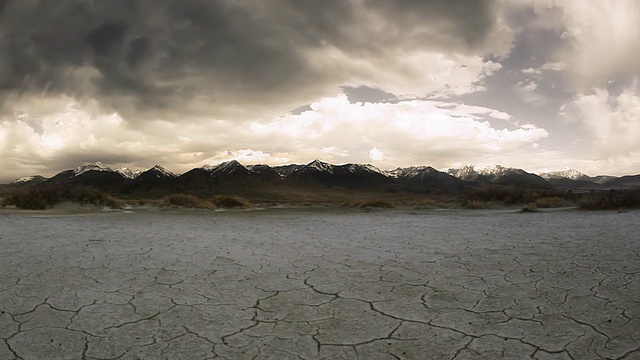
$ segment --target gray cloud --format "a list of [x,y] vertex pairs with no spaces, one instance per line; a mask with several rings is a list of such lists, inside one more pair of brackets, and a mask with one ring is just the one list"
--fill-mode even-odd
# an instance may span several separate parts
[[473,54],[486,45],[497,28],[493,1],[341,1],[303,1],[283,0],[266,2],[252,1],[159,0],[69,1],[58,2],[31,0],[0,3],[0,102],[5,113],[13,113],[16,99],[31,96],[67,96],[81,102],[95,101],[106,112],[117,111],[130,120],[141,118],[177,118],[202,116],[251,117],[274,108],[278,110],[299,106],[342,86],[359,86],[350,68],[342,69],[334,62],[326,72],[321,66],[324,49],[330,47],[355,60],[376,61],[385,54],[423,48],[460,54]]

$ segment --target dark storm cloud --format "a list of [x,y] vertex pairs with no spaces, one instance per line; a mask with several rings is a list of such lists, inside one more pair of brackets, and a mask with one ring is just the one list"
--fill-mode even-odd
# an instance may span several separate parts
[[390,93],[380,90],[380,89],[363,86],[356,87],[344,86],[342,88],[345,94],[348,98],[351,103],[363,102],[385,102],[398,101],[397,97]]
[[87,35],[86,39],[93,51],[100,56],[106,56],[122,45],[128,28],[127,24],[123,22],[105,22],[104,24],[94,29]]
[[[434,0],[430,1],[412,0],[389,1],[385,0],[366,0],[369,5],[385,14],[391,26],[397,27],[401,33],[413,34],[417,43],[436,43],[443,47],[451,47],[452,44],[461,45],[468,49],[477,49],[484,45],[485,37],[496,25],[494,20],[495,10],[494,1],[490,0],[469,1],[465,0]],[[417,28],[416,24],[428,24],[427,28]]]
[[159,113],[175,118],[179,115],[216,114],[220,108],[252,108],[280,102],[291,103],[319,95],[315,88],[357,84],[339,83],[348,76],[335,72],[319,70],[309,52],[329,45],[354,58],[383,57],[385,53],[400,49],[425,47],[469,53],[481,46],[496,25],[492,13],[493,1],[390,1],[374,0],[352,1],[239,1],[169,0],[59,1],[0,1],[0,100],[5,112],[14,112],[8,100],[31,95],[46,96],[66,95],[79,101],[94,100],[108,111],[118,111],[127,118],[158,117]]

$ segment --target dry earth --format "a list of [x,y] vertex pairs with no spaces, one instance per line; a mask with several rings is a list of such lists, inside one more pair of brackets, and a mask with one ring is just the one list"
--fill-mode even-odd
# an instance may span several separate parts
[[154,212],[67,214],[0,212],[0,359],[381,359],[600,359],[640,359],[640,213],[555,211],[523,215],[508,211],[410,211],[288,210],[237,212]]

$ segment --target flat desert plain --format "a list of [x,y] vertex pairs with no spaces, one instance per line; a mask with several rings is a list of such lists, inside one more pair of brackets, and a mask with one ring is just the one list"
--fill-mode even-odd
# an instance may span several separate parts
[[68,214],[0,211],[0,359],[497,359],[640,359],[640,212],[588,212],[568,210],[522,214],[506,210],[413,211],[400,209],[369,212],[335,209],[274,209],[260,211],[194,212],[135,210],[129,212]]

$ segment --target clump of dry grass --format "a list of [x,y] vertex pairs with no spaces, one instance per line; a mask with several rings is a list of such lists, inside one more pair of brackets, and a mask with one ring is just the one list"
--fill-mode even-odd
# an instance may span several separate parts
[[2,207],[6,206],[13,205],[20,209],[43,210],[65,201],[69,201],[100,206],[105,206],[120,210],[125,205],[122,201],[116,198],[95,189],[88,187],[75,187],[71,188],[55,187],[43,187],[41,188],[31,188],[24,190],[19,190],[9,194],[2,199]]
[[612,190],[605,192],[594,192],[583,197],[580,202],[580,206],[582,209],[595,210],[604,210],[630,208],[640,208],[640,189],[632,189],[630,190]]
[[393,208],[396,206],[393,202],[385,200],[369,200],[359,205],[360,208]]
[[162,200],[152,199],[148,199],[142,198],[144,199],[136,199],[128,200],[128,203],[132,205],[143,206],[147,205],[150,206],[159,206]]
[[347,201],[342,204],[342,206],[347,207],[356,208],[361,207],[362,204],[363,206],[363,203],[358,201]]
[[215,195],[213,201],[216,207],[223,208],[249,208],[253,205],[246,199],[238,196],[219,195]]
[[215,205],[208,201],[189,194],[173,194],[165,197],[160,203],[160,207],[181,207],[188,208],[205,209],[210,210],[215,209]]
[[459,207],[459,202],[455,198],[451,197],[449,198],[432,198],[424,199],[416,204],[415,209],[445,209]]
[[531,213],[538,212],[538,208],[535,202],[533,202],[524,206],[520,211],[520,213]]
[[467,200],[464,205],[464,208],[469,209],[485,209],[487,206],[485,201],[479,200]]
[[572,205],[573,204],[569,201],[565,199],[555,196],[553,197],[542,197],[534,200],[535,205],[540,208],[550,208],[563,207]]

